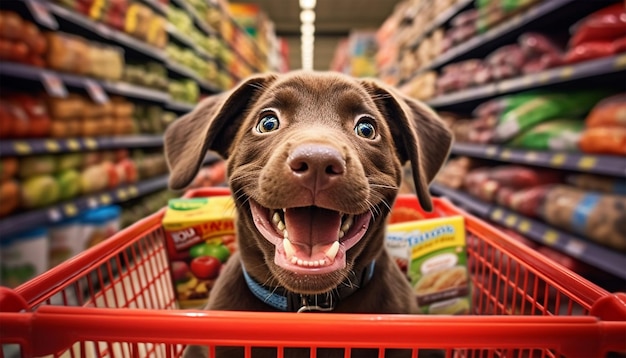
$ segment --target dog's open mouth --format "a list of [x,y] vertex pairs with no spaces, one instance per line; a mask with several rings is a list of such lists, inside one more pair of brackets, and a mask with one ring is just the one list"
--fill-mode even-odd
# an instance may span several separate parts
[[350,215],[314,206],[280,209],[276,210],[263,207],[254,201],[250,200],[251,211],[255,225],[261,234],[270,242],[275,245],[275,262],[278,266],[295,273],[306,274],[321,274],[335,271],[346,267],[346,252],[357,243],[364,235],[368,228],[371,217],[370,211],[359,215]]

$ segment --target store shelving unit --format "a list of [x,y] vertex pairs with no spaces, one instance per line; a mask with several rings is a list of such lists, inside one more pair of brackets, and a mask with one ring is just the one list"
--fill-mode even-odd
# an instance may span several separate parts
[[58,22],[65,22],[70,24],[71,26],[80,28],[81,30],[90,32],[104,39],[114,43],[129,51],[139,52],[145,56],[154,60],[162,62],[166,59],[166,55],[164,51],[121,32],[111,28],[101,23],[96,22],[82,15],[58,5],[50,2],[45,2],[44,5],[52,15],[54,15]]
[[145,87],[123,82],[118,82],[103,80],[85,76],[63,73],[48,69],[35,67],[17,63],[4,62],[0,62],[0,77],[13,78],[26,82],[40,83],[51,96],[63,97],[62,93],[66,93],[68,88],[78,90],[85,90],[90,94],[100,91],[115,95],[121,95],[128,98],[132,98],[144,101],[160,103],[167,103],[170,99],[169,93]]
[[[524,75],[437,96],[425,102],[436,110],[458,113],[465,115],[470,113],[480,104],[490,99],[503,95],[538,89],[551,90],[604,87],[624,91],[624,81],[617,80],[626,78],[626,53],[620,53],[612,56],[558,67],[531,74]],[[547,0],[538,2],[485,32],[479,34],[441,54],[432,62],[415,71],[410,77],[402,79],[400,86],[407,84],[420,75],[428,71],[440,72],[443,67],[449,64],[476,58],[484,58],[500,47],[517,42],[520,35],[526,32],[546,32],[567,39],[569,27],[585,16],[610,4],[610,2],[584,2],[572,0]],[[469,212],[485,220],[513,230],[534,241],[547,246],[620,279],[626,283],[626,273],[623,269],[626,255],[613,249],[552,226],[537,219],[526,217],[499,205],[484,202],[461,190],[453,189],[434,183],[430,188],[433,195],[446,197]],[[574,152],[529,150],[493,144],[454,143],[451,155],[486,159],[494,163],[513,163],[542,168],[555,168],[563,171],[585,173],[606,176],[626,180],[626,158],[612,155],[602,155]],[[439,27],[447,27],[454,16],[472,6],[472,2],[460,1],[433,19],[432,23],[406,49],[413,52],[427,36]]]
[[495,204],[485,203],[466,193],[434,183],[430,186],[433,194],[446,197],[472,214],[518,232],[526,237],[577,259],[591,266],[612,274],[626,281],[626,273],[623,269],[623,265],[626,260],[626,255],[617,252],[604,247],[599,244],[578,237],[574,235],[552,227],[540,221],[524,216]]
[[493,83],[478,87],[471,88],[439,96],[427,101],[427,104],[435,108],[441,108],[479,100],[482,101],[492,97],[530,89],[536,89],[560,84],[565,82],[582,80],[602,76],[611,76],[626,73],[626,53],[622,53],[611,57],[593,60],[573,65],[562,66],[537,73],[522,76]]
[[622,157],[609,155],[599,155],[576,152],[557,152],[515,149],[494,145],[486,145],[463,143],[455,143],[452,148],[451,152],[456,155],[461,155],[504,162],[524,164],[534,166],[552,168],[556,168],[564,170],[585,172],[593,174],[610,175],[626,179],[626,159]]
[[[169,59],[165,50],[143,42],[129,35],[51,1],[35,0],[21,0],[2,4],[2,8],[15,11],[26,20],[35,22],[45,30],[60,31],[79,36],[91,41],[115,46],[122,49],[127,63],[139,63],[154,62],[162,64],[167,70],[170,78],[186,78],[198,83],[202,95],[216,94],[223,90],[220,86],[203,79],[190,69]],[[120,95],[133,102],[160,106],[165,110],[181,115],[193,110],[195,103],[184,103],[173,99],[167,90],[154,89],[121,81],[113,81],[41,68],[23,64],[1,61],[0,66],[0,78],[18,90],[38,88],[55,97],[64,97],[71,93],[87,93],[94,101],[104,102],[114,95]],[[168,175],[162,175],[97,193],[85,195],[46,207],[33,210],[21,210],[0,219],[0,231],[3,237],[8,237],[27,228],[52,224],[78,215],[84,210],[110,204],[119,204],[167,188]],[[158,150],[163,147],[163,134],[140,135],[133,135],[89,138],[85,137],[70,138],[0,139],[0,155],[4,157],[19,157],[37,155],[139,148]],[[176,6],[187,12],[200,32],[223,41],[219,32],[211,27],[186,0],[172,0],[169,5],[165,5],[156,0],[138,0],[167,19],[168,6]],[[173,25],[168,23],[166,28],[169,40],[191,49],[204,60],[213,62],[235,81],[239,80],[218,57],[205,51],[187,35],[177,30]],[[251,69],[257,70],[234,49],[228,49],[237,55],[238,64],[245,64]],[[209,152],[203,165],[208,165],[222,159]],[[249,37],[250,44],[256,46]]]
[[122,148],[154,148],[163,146],[163,135],[135,135],[133,136],[99,137],[95,138],[79,138],[57,139],[52,138],[40,139],[7,139],[0,141],[0,156],[18,156],[44,154],[55,154],[103,150]]
[[135,184],[125,185],[114,189],[80,197],[48,207],[23,213],[15,214],[0,220],[0,231],[5,238],[28,228],[52,224],[78,216],[82,212],[88,209],[93,209],[98,207],[120,203],[166,188],[168,180],[168,175],[165,175],[141,181]]

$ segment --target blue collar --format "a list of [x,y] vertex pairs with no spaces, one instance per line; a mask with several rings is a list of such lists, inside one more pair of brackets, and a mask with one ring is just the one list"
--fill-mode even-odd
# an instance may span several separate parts
[[329,292],[315,295],[303,295],[288,291],[282,287],[266,287],[255,281],[248,273],[242,263],[243,274],[247,285],[252,293],[259,299],[270,306],[281,311],[290,312],[331,311],[335,309],[337,303],[342,299],[344,299],[369,282],[373,276],[375,265],[374,259],[370,264],[365,267],[360,274],[354,273],[354,278],[348,280]]

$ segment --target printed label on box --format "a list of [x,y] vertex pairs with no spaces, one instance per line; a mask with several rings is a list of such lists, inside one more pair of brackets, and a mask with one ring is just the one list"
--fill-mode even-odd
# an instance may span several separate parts
[[388,225],[387,242],[406,242],[408,263],[407,273],[414,291],[419,306],[423,313],[440,314],[468,314],[470,307],[470,293],[469,276],[467,268],[466,237],[463,216],[454,216]]

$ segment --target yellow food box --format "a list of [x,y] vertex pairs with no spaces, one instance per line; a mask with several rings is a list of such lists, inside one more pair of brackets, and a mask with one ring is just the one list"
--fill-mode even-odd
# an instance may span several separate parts
[[460,216],[451,216],[388,225],[386,241],[397,244],[394,246],[405,248],[408,262],[407,274],[415,293],[418,304],[423,313],[438,314],[468,314],[470,310],[471,295],[467,262],[466,237],[464,218]]
[[206,304],[212,287],[226,261],[236,250],[236,243],[234,222],[235,218],[235,207],[231,196],[214,196],[203,198],[191,198],[171,199],[168,203],[162,222],[165,235],[171,272],[178,301],[180,308],[201,308]]

